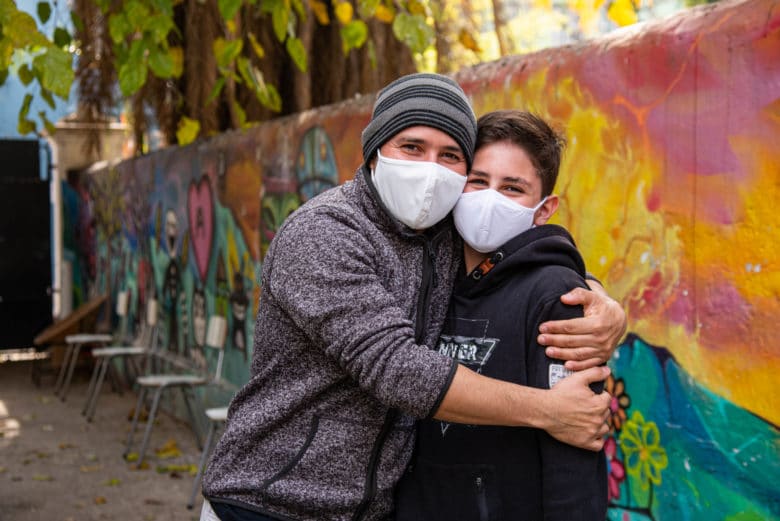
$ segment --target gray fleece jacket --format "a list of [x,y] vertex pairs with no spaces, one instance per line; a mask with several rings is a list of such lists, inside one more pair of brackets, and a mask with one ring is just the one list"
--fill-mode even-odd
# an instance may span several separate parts
[[451,219],[419,235],[389,216],[377,196],[364,167],[353,180],[314,198],[292,214],[278,231],[265,257],[262,274],[262,294],[256,323],[251,378],[231,402],[225,431],[216,448],[204,478],[203,493],[210,501],[229,503],[280,519],[309,520],[371,520],[387,518],[392,511],[392,491],[410,458],[414,442],[414,420],[434,413],[449,386],[457,364],[428,348],[438,338],[460,260]]

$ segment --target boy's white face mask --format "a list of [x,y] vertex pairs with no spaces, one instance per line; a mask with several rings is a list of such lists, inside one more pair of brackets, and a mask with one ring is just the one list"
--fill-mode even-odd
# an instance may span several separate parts
[[466,176],[457,173],[435,162],[402,160],[383,157],[377,150],[377,162],[371,176],[380,198],[393,217],[415,230],[425,229],[439,222],[453,209],[465,186]]
[[543,205],[547,198],[543,198],[535,207],[529,208],[521,205],[504,196],[491,188],[471,192],[463,193],[460,197],[453,211],[455,225],[465,242],[472,248],[481,253],[488,253],[494,251],[511,239],[532,227],[535,213]]

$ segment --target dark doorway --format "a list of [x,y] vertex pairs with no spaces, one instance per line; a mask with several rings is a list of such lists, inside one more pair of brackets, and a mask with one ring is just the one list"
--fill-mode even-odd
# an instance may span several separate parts
[[49,180],[41,177],[41,146],[38,140],[0,140],[0,229],[0,308],[0,348],[32,347],[34,336],[51,322],[51,226],[49,192]]

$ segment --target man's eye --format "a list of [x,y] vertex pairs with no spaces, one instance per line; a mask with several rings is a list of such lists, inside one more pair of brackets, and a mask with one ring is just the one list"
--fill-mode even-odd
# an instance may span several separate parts
[[446,159],[450,161],[456,162],[460,162],[464,160],[460,155],[453,153],[445,153],[441,156]]

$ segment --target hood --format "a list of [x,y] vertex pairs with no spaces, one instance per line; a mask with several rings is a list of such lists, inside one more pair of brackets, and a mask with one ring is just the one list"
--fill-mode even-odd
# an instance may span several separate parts
[[547,266],[556,265],[572,269],[584,278],[586,274],[584,261],[577,250],[573,239],[566,229],[558,225],[547,224],[529,229],[506,243],[470,273],[458,285],[457,292],[466,296],[473,296],[489,291],[517,273],[529,273],[533,270]]

